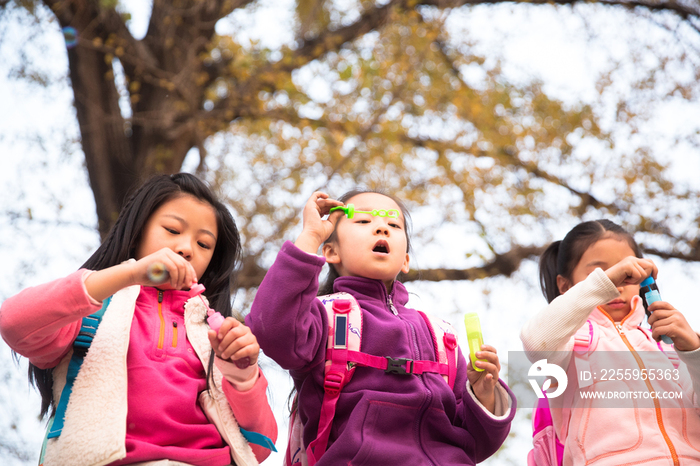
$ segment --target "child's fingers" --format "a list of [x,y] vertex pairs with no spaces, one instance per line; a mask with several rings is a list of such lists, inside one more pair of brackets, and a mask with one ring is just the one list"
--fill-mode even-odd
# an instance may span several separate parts
[[[183,257],[166,247],[154,253],[143,259],[149,266],[156,263],[162,264],[168,272],[168,282],[173,289],[181,289],[190,287],[192,284],[197,282],[196,274],[192,265]],[[147,277],[149,282],[157,285],[159,283],[151,282],[151,277]]]
[[637,284],[650,275],[651,271],[649,264],[643,263],[641,259],[633,258],[629,263],[625,271],[626,276],[623,281],[624,284]]
[[260,349],[257,341],[252,334],[247,334],[235,341],[240,345],[240,348],[232,352],[228,359],[235,361],[246,358],[249,358],[251,364],[256,364]]
[[230,345],[235,339],[250,331],[248,328],[233,317],[227,317],[221,325],[217,335],[222,345]]
[[656,277],[657,271],[656,265],[650,260],[630,256],[622,260],[605,271],[609,278],[616,286],[625,285],[638,284],[649,276]]
[[658,342],[663,334],[672,339],[676,349],[682,351],[691,351],[700,347],[700,338],[687,321],[684,315],[679,311],[675,309],[659,309],[651,313],[649,322],[652,327],[652,337]]
[[[495,347],[488,345],[483,344],[480,351],[475,352],[477,359],[484,359],[496,367],[497,371],[500,371],[501,367],[499,359]],[[478,364],[477,366],[481,368]]]
[[500,365],[478,359],[475,363],[478,369],[483,369],[487,376],[491,375],[485,380],[490,380],[494,378],[497,378],[500,370]]
[[678,312],[675,308],[668,303],[663,301],[658,301],[649,305],[649,310],[652,315],[648,318],[648,322],[651,326],[657,321],[661,319],[665,319],[673,315]]
[[232,317],[226,317],[219,328],[217,336],[222,341],[231,329],[241,326],[245,326],[241,322],[236,319]]
[[317,199],[317,205],[320,215],[323,216],[329,214],[331,208],[344,205],[342,202],[334,199],[327,198],[327,199]]
[[257,340],[248,327],[233,318],[229,317],[224,322],[219,330],[217,337],[219,342],[216,349],[220,350],[217,354],[223,359],[231,359],[235,360],[244,357],[253,357],[257,360],[257,354],[259,351],[259,346]]
[[323,207],[326,203],[329,195],[323,192],[318,191],[313,193],[306,205],[307,208],[312,209],[319,213],[319,215],[323,216]]
[[248,356],[253,364],[257,359],[257,355],[259,351],[259,346],[255,338],[252,333],[248,333],[239,337],[221,351],[220,357],[225,360],[229,359],[234,361]]

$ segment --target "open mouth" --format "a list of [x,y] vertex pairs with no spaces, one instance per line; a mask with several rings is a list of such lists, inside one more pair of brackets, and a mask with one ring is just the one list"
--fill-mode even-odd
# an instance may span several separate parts
[[383,240],[379,240],[375,245],[373,249],[373,252],[385,254],[389,254],[389,247],[387,242]]

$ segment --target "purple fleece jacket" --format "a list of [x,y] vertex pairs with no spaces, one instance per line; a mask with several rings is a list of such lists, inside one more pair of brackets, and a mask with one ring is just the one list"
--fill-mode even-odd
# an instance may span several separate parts
[[[318,466],[346,464],[396,465],[472,465],[492,455],[506,439],[515,410],[515,396],[506,388],[513,403],[506,419],[497,419],[476,403],[467,387],[466,361],[459,350],[455,385],[452,391],[439,374],[428,373],[421,376],[389,374],[375,368],[358,367],[351,381],[342,391],[338,402],[327,451],[318,462]],[[323,395],[324,365],[328,324],[324,306],[316,297],[320,272],[325,258],[307,254],[288,241],[282,248],[260,287],[246,321],[256,336],[263,351],[290,372],[299,395],[299,413],[304,426],[304,442],[306,446],[316,437]],[[363,311],[362,351],[373,355],[436,361],[432,337],[427,326],[417,311],[405,307],[409,295],[401,283],[395,282],[390,295],[381,281],[357,277],[341,277],[335,280],[334,291],[351,293],[358,301]],[[398,312],[398,317],[391,312],[392,303]]]

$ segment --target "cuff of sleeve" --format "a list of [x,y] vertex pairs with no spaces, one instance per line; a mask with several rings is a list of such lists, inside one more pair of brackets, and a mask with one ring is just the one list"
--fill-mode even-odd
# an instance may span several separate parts
[[238,368],[234,362],[223,360],[216,355],[214,363],[227,381],[239,392],[245,392],[251,390],[260,376],[260,372],[258,364],[253,364],[243,369]]
[[693,382],[700,382],[700,348],[690,351],[682,351],[676,350],[679,358],[686,366]]
[[88,299],[91,304],[101,306],[103,302],[95,300],[92,296],[91,297],[87,291],[85,284],[86,280],[91,274],[95,272],[94,270],[89,270],[85,269],[82,274],[81,279],[82,289],[85,295]]
[[620,296],[620,292],[604,271],[600,268],[596,268],[590,275],[594,281],[596,289],[601,291],[603,299],[613,299]]
[[306,252],[295,246],[293,242],[289,241],[285,241],[279,253],[285,253],[295,259],[305,263],[322,267],[326,263],[325,258],[317,255]]
[[491,418],[495,420],[505,420],[509,418],[511,411],[512,401],[510,396],[506,390],[501,384],[500,379],[495,388],[495,404],[494,413],[491,413],[479,400],[473,392],[470,382],[467,380],[466,385],[467,391],[476,404]]

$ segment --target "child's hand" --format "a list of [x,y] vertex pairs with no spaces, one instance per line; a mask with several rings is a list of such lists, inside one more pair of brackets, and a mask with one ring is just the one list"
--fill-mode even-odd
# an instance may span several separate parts
[[669,303],[662,301],[658,301],[651,304],[648,309],[652,313],[648,320],[652,328],[652,336],[658,341],[661,335],[667,335],[673,340],[675,349],[682,351],[691,351],[700,348],[700,337],[690,326],[681,312],[672,307]]
[[234,362],[242,359],[246,357],[250,359],[250,364],[254,365],[257,361],[260,348],[256,338],[247,326],[232,317],[227,317],[217,332],[211,329],[208,332],[210,343],[216,355],[223,360],[228,360]]
[[638,284],[651,275],[655,279],[658,271],[652,260],[628,256],[605,271],[609,279],[617,286],[621,286]]
[[484,359],[487,361],[476,361],[477,367],[485,370],[479,371],[474,369],[470,359],[467,368],[467,376],[476,397],[489,411],[493,413],[495,409],[495,387],[498,382],[500,369],[501,368],[496,348],[485,344],[481,346],[481,351],[477,351],[475,354],[478,359]]
[[342,214],[334,215],[330,219],[323,220],[323,216],[327,215],[332,207],[344,205],[340,201],[329,199],[327,194],[320,192],[315,192],[309,199],[306,204],[303,211],[303,228],[302,232],[296,240],[295,245],[304,251],[312,254],[316,254],[319,248],[328,238],[332,233],[335,227],[335,224]]
[[[144,257],[137,261],[132,265],[132,276],[133,284],[137,284],[145,286],[168,285],[173,289],[186,289],[198,281],[195,270],[188,260],[166,247],[156,252]],[[158,263],[162,264],[168,272],[168,276],[165,282],[153,281],[149,276],[149,267]]]

